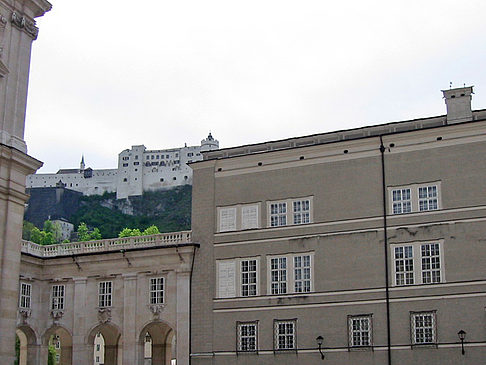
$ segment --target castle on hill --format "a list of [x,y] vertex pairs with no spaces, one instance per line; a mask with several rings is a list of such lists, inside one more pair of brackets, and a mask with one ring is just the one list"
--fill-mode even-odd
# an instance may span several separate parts
[[116,192],[117,199],[123,199],[133,196],[141,195],[145,191],[159,190],[192,183],[192,171],[187,164],[203,159],[202,152],[219,149],[219,142],[209,133],[208,137],[202,140],[200,146],[186,146],[178,148],[159,150],[147,150],[144,145],[136,145],[119,153],[118,162],[118,168],[112,169],[94,169],[85,167],[84,156],[81,160],[79,169],[60,169],[57,173],[37,174],[27,175],[26,188],[63,187],[80,192],[86,195],[100,195],[106,192]]

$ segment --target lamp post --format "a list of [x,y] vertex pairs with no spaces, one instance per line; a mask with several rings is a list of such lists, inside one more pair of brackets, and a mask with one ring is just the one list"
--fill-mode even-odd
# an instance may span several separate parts
[[318,343],[318,348],[321,355],[321,359],[324,360],[324,356],[325,357],[322,351],[323,338],[322,336],[318,336],[316,339],[317,345]]
[[458,336],[461,342],[462,354],[463,355],[465,355],[464,342],[466,336],[466,332],[464,330],[460,330],[458,333]]

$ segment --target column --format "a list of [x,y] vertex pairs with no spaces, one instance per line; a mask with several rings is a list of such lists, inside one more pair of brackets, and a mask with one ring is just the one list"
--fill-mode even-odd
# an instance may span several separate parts
[[137,298],[137,273],[130,273],[121,275],[124,281],[123,315],[123,327],[122,331],[123,341],[123,365],[132,365],[137,363],[137,356],[136,352],[139,347],[137,344],[138,333],[137,335],[136,330],[137,300],[140,298]]
[[93,349],[93,344],[86,344],[85,339],[88,334],[86,326],[86,315],[87,277],[73,277],[74,285],[74,300],[73,313],[76,313],[73,317],[72,351],[73,357],[73,364],[78,365],[93,363],[92,357],[94,353],[89,351]]
[[189,365],[189,306],[190,272],[177,272],[177,311],[176,315],[177,327],[176,334],[177,332],[176,343],[177,365]]

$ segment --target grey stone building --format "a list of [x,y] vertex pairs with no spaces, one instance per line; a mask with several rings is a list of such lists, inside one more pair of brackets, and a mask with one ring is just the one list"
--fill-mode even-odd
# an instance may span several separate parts
[[[192,286],[191,339],[192,365],[229,364],[479,364],[486,358],[486,193],[486,110],[471,111],[472,86],[443,91],[447,109],[446,115],[211,151],[205,154],[205,160],[191,165],[194,171],[192,223],[193,239],[202,245],[195,257]],[[464,340],[464,353],[462,347],[458,332]]]

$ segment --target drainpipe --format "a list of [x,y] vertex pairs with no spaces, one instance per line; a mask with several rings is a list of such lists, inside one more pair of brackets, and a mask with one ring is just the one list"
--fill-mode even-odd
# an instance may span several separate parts
[[387,222],[387,194],[385,172],[385,148],[383,144],[383,140],[380,134],[380,148],[381,158],[382,180],[383,219],[384,237],[384,248],[385,270],[385,282],[386,304],[387,337],[387,345],[388,361],[388,365],[392,365],[391,356],[391,341],[390,318],[390,308],[389,285],[389,270],[388,259],[389,255],[388,250]]
[[189,292],[189,365],[191,364],[192,360],[191,356],[192,350],[192,340],[191,336],[192,326],[192,318],[191,320],[192,312],[192,280],[194,264],[196,250],[197,246],[195,244],[193,247],[193,253],[191,267],[190,275]]

